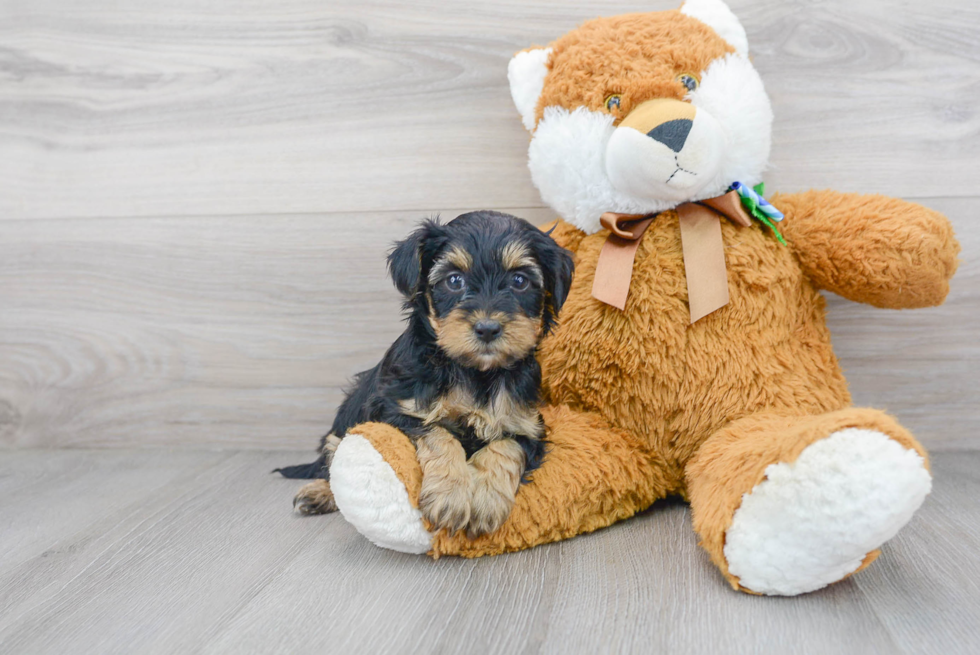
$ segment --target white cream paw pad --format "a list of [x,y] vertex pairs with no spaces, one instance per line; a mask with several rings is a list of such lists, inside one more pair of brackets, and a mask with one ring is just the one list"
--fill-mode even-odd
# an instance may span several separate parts
[[330,483],[339,511],[360,533],[378,546],[406,553],[421,554],[430,550],[433,535],[424,528],[420,511],[411,505],[406,488],[391,467],[363,435],[349,434],[342,439],[334,455],[330,470]]
[[726,533],[724,552],[730,571],[746,589],[770,595],[793,595],[817,590],[857,570],[866,555],[895,535],[909,520],[931,489],[931,478],[922,457],[876,430],[847,428],[807,447],[794,463],[777,463],[766,468],[766,479],[745,495]]

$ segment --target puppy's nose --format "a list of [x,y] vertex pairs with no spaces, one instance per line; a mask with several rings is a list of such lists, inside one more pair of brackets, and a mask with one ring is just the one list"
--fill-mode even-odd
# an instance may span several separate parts
[[674,119],[661,124],[647,132],[647,136],[665,145],[675,152],[680,152],[684,145],[693,125],[693,121],[688,119]]
[[502,327],[500,323],[494,320],[480,320],[474,325],[473,329],[479,339],[486,343],[490,343],[499,337],[502,332]]

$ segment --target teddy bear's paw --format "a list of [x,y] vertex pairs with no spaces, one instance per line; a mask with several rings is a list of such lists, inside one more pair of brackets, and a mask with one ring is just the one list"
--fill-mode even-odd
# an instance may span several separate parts
[[921,456],[878,431],[848,427],[808,446],[793,463],[775,463],[766,468],[766,478],[745,495],[727,531],[724,552],[730,573],[738,579],[741,586],[753,592],[775,595],[794,595],[816,590],[856,572],[866,560],[866,556],[897,533],[909,520],[931,489],[931,477]]
[[378,546],[406,553],[421,554],[430,551],[433,535],[425,529],[420,511],[411,504],[406,487],[392,468],[365,437],[348,433],[338,446],[330,468],[331,486],[336,504],[344,518],[362,534]]

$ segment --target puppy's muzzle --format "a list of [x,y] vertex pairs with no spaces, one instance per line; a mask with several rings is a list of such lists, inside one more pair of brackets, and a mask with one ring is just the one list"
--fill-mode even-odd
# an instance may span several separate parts
[[487,344],[491,343],[500,337],[503,331],[503,327],[499,321],[488,319],[482,319],[474,323],[473,330],[479,340]]

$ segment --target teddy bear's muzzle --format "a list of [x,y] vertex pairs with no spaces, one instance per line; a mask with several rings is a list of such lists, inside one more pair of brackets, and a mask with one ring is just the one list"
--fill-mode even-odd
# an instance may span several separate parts
[[684,201],[690,199],[708,183],[717,172],[723,155],[724,137],[719,124],[711,115],[689,103],[673,99],[653,99],[640,104],[622,120],[609,140],[606,151],[606,169],[611,182],[622,192],[641,198]]

